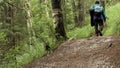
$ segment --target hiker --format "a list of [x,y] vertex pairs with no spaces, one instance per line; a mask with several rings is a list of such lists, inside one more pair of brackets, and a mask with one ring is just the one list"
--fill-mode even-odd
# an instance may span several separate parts
[[94,26],[95,28],[95,32],[96,36],[102,36],[102,32],[104,25],[105,21],[106,23],[106,18],[105,11],[102,5],[101,6],[99,1],[96,1],[95,3],[90,9],[91,22],[91,26]]

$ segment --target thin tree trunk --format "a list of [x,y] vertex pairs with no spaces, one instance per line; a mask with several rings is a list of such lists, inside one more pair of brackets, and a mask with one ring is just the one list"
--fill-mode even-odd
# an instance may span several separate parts
[[[32,27],[32,22],[31,13],[30,4],[30,0],[25,0],[25,5],[27,13],[27,26],[29,37],[29,44],[31,45],[35,42],[36,42],[35,32]],[[33,37],[33,38],[32,39],[32,37]],[[32,41],[33,41],[33,42],[32,43]]]
[[61,0],[52,0],[52,5],[53,15],[53,19],[55,31],[55,35],[56,39],[60,39],[60,35],[61,36],[66,39],[66,37],[67,39],[66,34],[63,21],[63,16],[61,8]]
[[83,23],[85,18],[83,17],[85,17],[84,12],[84,1],[80,0],[78,0],[78,19],[79,25],[83,25],[81,24]]
[[46,22],[48,23],[46,23],[48,27],[48,31],[49,31],[48,33],[50,33],[50,30],[51,29],[49,19],[50,21],[50,17],[48,9],[49,5],[48,1],[46,0],[45,0],[46,8],[45,7],[46,15]]
[[47,19],[48,22],[49,19],[49,15],[50,17],[49,13],[48,8],[49,5],[47,0],[45,0],[46,8],[45,7],[46,13],[47,17],[46,15]]
[[72,0],[72,8],[73,14],[75,25],[76,26],[78,26],[78,19],[76,9],[77,8],[75,4],[75,0]]
[[61,5],[63,12],[62,10],[63,15],[64,25],[65,25],[65,29],[67,29],[67,22],[66,24],[67,20],[66,22],[67,17],[66,13],[67,15],[66,6],[66,0],[61,0],[61,3],[62,7]]
[[14,30],[11,28],[14,27],[13,18],[14,14],[13,16],[14,12],[14,8],[12,7],[14,7],[12,3],[11,6],[9,2],[10,1],[4,0],[3,7],[4,9],[2,14],[3,18],[2,23],[3,21],[3,29],[9,30],[7,33],[7,37],[6,35],[8,42],[9,40],[9,44],[7,45],[14,46],[15,46],[15,43]]
[[32,35],[31,31],[33,30],[31,30],[32,26],[31,15],[30,5],[29,0],[25,0],[25,5],[26,9],[25,9],[27,13],[27,20],[26,18],[27,22],[27,28],[29,36],[29,43],[31,46],[32,42]]

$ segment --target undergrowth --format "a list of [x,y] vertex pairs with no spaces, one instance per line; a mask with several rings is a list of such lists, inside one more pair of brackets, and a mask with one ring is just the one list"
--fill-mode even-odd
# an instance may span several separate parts
[[[104,28],[103,33],[104,36],[115,35],[120,35],[120,17],[119,12],[120,14],[120,7],[119,9],[120,4],[119,3],[114,6],[106,7],[109,9],[106,9],[106,13],[107,17],[108,17],[106,23],[105,21],[106,24]],[[94,27],[91,27],[90,24],[90,20],[89,19],[91,18],[87,17],[85,23],[86,25],[84,27],[80,28],[76,28],[71,31],[68,32],[68,36],[74,38],[85,38],[94,36]]]
[[[1,62],[0,64],[0,68],[16,68],[20,67],[20,66],[28,63],[32,61],[37,58],[41,57],[47,53],[46,49],[45,51],[44,43],[40,43],[39,41],[35,43],[33,44],[35,45],[26,45],[28,44],[21,46],[16,46],[15,49],[10,49],[8,53],[6,54],[6,58],[2,59],[6,61],[5,62]],[[106,25],[104,31],[103,30],[104,35],[108,36],[109,35],[120,35],[120,17],[119,12],[120,14],[120,7],[119,9],[120,4],[116,4],[115,6],[109,7],[110,8],[106,9],[107,17],[109,18],[106,23]],[[90,26],[90,22],[89,17],[87,17],[85,22],[86,26],[85,24],[84,27],[78,28],[73,29],[67,32],[68,37],[71,38],[85,38],[93,36],[94,32],[94,27],[92,27]],[[54,39],[49,39],[49,43],[51,46],[52,49],[55,45],[55,41],[52,40]]]

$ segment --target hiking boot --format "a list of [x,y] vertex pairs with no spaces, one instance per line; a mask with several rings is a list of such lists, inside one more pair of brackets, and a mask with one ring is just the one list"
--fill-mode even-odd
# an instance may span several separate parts
[[99,36],[99,34],[96,34],[96,36]]
[[99,31],[99,35],[102,36],[104,35],[100,32],[102,31]]
[[102,32],[101,34],[100,32],[100,36],[103,36]]

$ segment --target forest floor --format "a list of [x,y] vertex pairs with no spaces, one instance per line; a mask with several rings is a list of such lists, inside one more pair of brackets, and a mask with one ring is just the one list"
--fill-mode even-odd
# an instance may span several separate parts
[[76,40],[78,39],[70,39],[64,43],[59,46],[58,49],[57,49],[52,53],[48,55],[34,61],[33,62],[26,65],[21,68],[120,68],[120,37],[118,36],[110,36],[104,37],[104,36],[102,37],[91,37],[91,38]]

